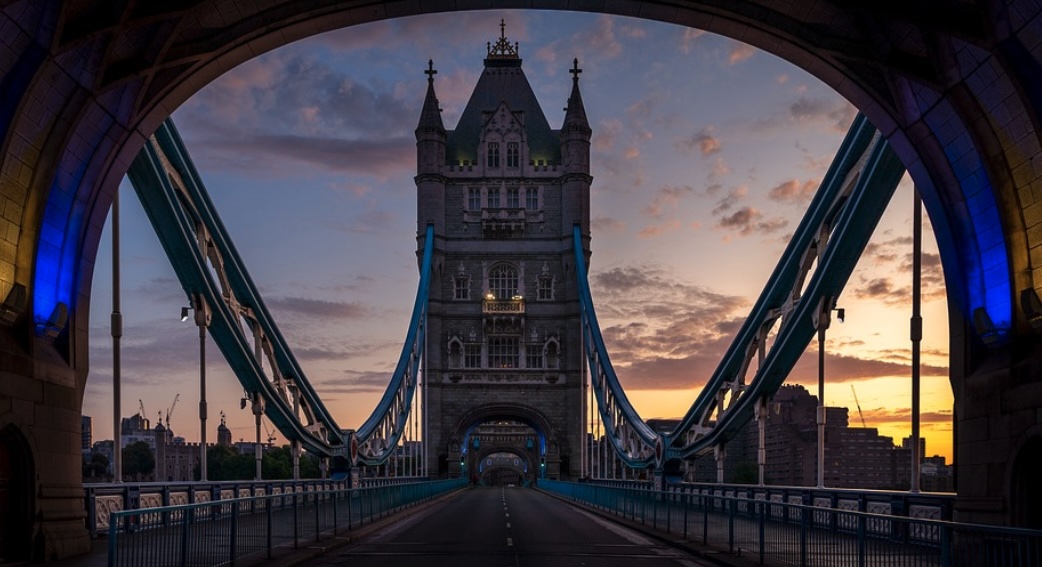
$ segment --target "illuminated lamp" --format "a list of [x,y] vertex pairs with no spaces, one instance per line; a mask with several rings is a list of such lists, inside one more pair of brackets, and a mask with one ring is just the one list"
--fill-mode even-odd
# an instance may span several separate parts
[[975,330],[986,345],[993,345],[1001,338],[999,331],[993,323],[991,318],[983,307],[978,307],[973,312],[973,323]]
[[27,295],[25,286],[19,283],[14,283],[0,307],[0,323],[9,325],[15,322],[27,308]]
[[53,340],[64,330],[68,320],[68,307],[63,303],[59,301],[56,305],[49,318],[43,325],[40,331],[45,338]]

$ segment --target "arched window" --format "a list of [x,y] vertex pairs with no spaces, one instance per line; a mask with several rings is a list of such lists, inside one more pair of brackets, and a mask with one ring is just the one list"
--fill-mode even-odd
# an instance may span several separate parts
[[491,168],[499,168],[500,154],[499,144],[496,142],[488,142],[487,161],[487,165]]
[[518,273],[516,268],[509,264],[495,264],[490,270],[488,276],[489,290],[495,300],[508,300],[518,293]]
[[507,143],[507,168],[515,168],[519,167],[519,144],[515,142]]

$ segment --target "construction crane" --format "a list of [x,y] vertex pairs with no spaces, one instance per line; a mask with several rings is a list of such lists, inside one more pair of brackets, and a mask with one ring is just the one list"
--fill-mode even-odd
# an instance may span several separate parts
[[265,423],[265,429],[268,434],[267,441],[269,445],[273,444],[276,438],[276,436],[273,429],[269,427]]
[[860,405],[856,393],[856,391],[853,384],[851,384],[851,387],[856,405],[863,428],[867,428],[867,425],[864,419]]
[[179,393],[177,393],[171,405],[166,412],[166,422],[167,428],[170,428],[170,421],[175,407],[179,398]]
[[139,413],[143,420],[144,419],[145,419],[147,414],[146,413],[145,408],[141,399],[139,399]]

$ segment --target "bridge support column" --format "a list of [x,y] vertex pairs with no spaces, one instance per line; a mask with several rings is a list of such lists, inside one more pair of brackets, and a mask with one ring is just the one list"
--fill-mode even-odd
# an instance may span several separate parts
[[726,450],[725,445],[719,444],[714,447],[714,456],[716,461],[717,473],[717,483],[722,484],[724,481],[724,467],[726,455]]
[[761,486],[765,485],[765,476],[766,454],[765,444],[766,430],[766,421],[768,413],[767,402],[767,398],[761,398],[757,400],[754,410],[758,426],[758,448],[757,453],[758,475],[758,484]]

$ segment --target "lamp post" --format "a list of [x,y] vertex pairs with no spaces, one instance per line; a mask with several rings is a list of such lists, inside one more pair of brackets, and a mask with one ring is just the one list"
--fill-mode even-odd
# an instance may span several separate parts
[[834,309],[840,322],[845,321],[845,310],[841,308],[837,309],[833,298],[827,296],[822,298],[815,323],[818,334],[818,404],[816,417],[818,442],[817,451],[817,488],[824,488],[825,464],[825,436],[826,412],[824,396],[825,388],[824,382],[825,378],[825,345],[826,333],[831,321],[831,313]]
[[921,197],[917,189],[913,189],[914,194],[913,213],[913,272],[912,295],[912,315],[910,323],[912,395],[911,406],[911,460],[911,492],[920,492],[920,469],[922,456],[920,450],[920,351],[922,336],[921,295],[922,214],[922,204]]
[[120,310],[120,272],[119,193],[117,188],[112,205],[112,299],[111,332],[113,343],[113,479],[117,483],[122,482],[121,425],[121,342],[123,322]]
[[206,329],[209,325],[211,320],[210,308],[199,293],[191,297],[191,307],[181,307],[181,321],[187,320],[189,310],[194,310],[194,320],[199,330],[199,354],[200,397],[199,408],[200,430],[200,481],[207,481],[207,453],[206,430],[207,409],[206,394]]

